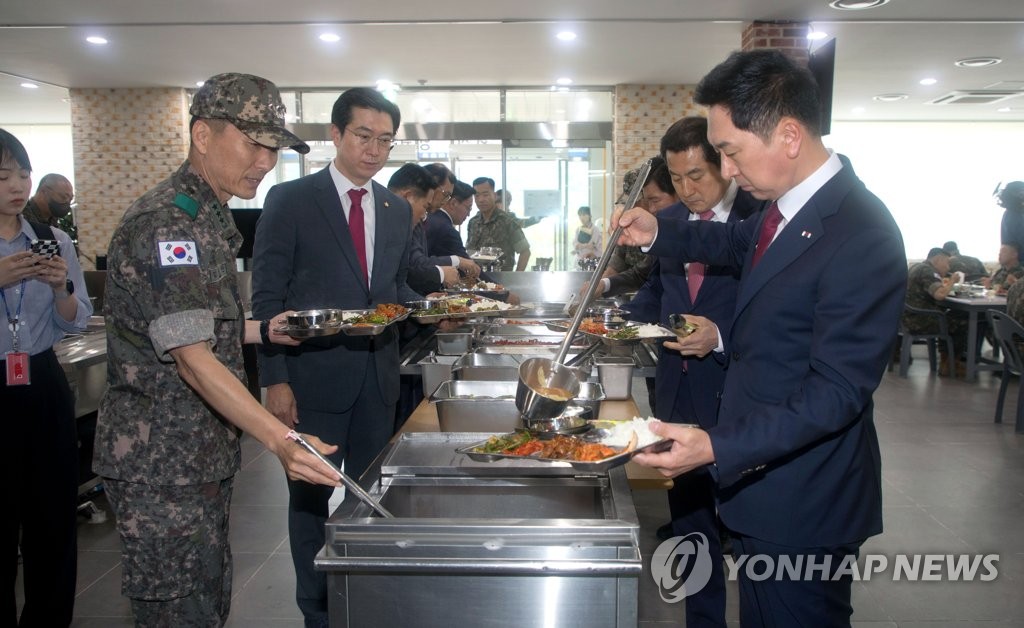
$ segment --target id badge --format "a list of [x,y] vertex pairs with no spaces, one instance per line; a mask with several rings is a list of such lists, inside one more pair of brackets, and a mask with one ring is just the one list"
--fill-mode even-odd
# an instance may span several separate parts
[[26,385],[30,384],[30,363],[29,354],[24,352],[12,352],[5,355],[6,363],[6,384],[9,386]]

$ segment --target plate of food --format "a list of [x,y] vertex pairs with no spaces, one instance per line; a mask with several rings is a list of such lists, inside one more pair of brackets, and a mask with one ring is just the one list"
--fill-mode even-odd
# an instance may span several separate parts
[[516,316],[526,312],[526,308],[516,306],[500,301],[476,295],[465,295],[463,296],[450,296],[443,299],[417,301],[409,304],[413,309],[411,317],[421,323],[435,323],[445,319],[457,319],[462,318],[507,315]]
[[666,340],[674,339],[678,336],[670,330],[659,325],[647,324],[629,323],[617,328],[609,328],[603,322],[592,319],[585,319],[580,326],[580,332],[599,339],[602,343],[612,346],[618,346],[635,344],[641,342],[652,344]]
[[485,440],[457,449],[457,453],[465,455],[478,462],[490,462],[506,459],[522,459],[567,464],[579,470],[600,472],[627,463],[636,453],[664,451],[671,447],[671,440],[660,439],[647,430],[643,441],[637,430],[645,431],[645,420],[636,418],[633,422],[620,422],[626,425],[613,434],[606,430],[594,430],[581,436],[556,435],[552,438],[542,438],[526,430],[494,435]]
[[502,284],[480,280],[474,280],[466,279],[456,286],[444,290],[450,294],[474,294],[489,297],[493,299],[506,299],[510,293]]
[[357,310],[342,310],[341,315],[341,331],[346,334],[354,336],[371,335],[377,335],[383,332],[388,326],[406,319],[410,313],[409,309],[401,305],[395,304],[378,304],[375,309]]

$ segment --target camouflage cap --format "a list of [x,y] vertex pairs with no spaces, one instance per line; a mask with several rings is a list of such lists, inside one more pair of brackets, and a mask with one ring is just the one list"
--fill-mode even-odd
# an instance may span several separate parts
[[278,148],[290,148],[302,154],[309,153],[310,147],[299,138],[285,128],[285,116],[286,110],[277,87],[269,80],[249,74],[225,73],[210,77],[194,95],[189,113],[198,118],[227,120],[252,140],[264,146]]
[[630,190],[633,186],[640,172],[640,167],[627,171],[623,177],[623,186],[621,196],[616,200],[616,204],[622,204],[627,200]]

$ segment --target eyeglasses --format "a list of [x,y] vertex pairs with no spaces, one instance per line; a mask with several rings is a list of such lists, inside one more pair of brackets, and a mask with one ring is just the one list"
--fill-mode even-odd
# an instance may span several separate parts
[[446,203],[453,198],[453,191],[448,191],[442,190],[442,196],[440,202],[442,205]]
[[379,148],[385,151],[390,151],[393,147],[395,141],[394,137],[388,136],[380,136],[375,138],[368,134],[354,131],[346,127],[344,130],[349,132],[357,138],[361,146],[368,146],[372,140],[375,140]]

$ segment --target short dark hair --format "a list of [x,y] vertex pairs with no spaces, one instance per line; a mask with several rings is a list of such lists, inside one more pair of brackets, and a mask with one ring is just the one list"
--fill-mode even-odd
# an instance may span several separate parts
[[580,206],[577,212],[577,214],[585,214],[589,216],[591,215],[591,208],[588,206]]
[[495,182],[492,178],[486,177],[479,177],[473,180],[472,185],[474,188],[479,185],[488,184],[491,188],[493,192],[495,188]]
[[452,193],[453,199],[460,202],[473,197],[475,193],[474,188],[468,184],[460,180],[456,180],[454,185],[453,194]]
[[425,168],[415,163],[410,162],[401,166],[390,178],[387,186],[390,191],[397,193],[411,189],[416,196],[423,196],[429,193],[436,187],[435,180]]
[[660,145],[660,155],[662,159],[667,159],[667,152],[680,153],[699,146],[702,150],[705,161],[720,169],[721,165],[720,155],[708,139],[707,135],[708,127],[706,118],[699,116],[690,116],[681,119],[672,124],[662,137]]
[[352,121],[352,108],[364,108],[388,114],[391,118],[393,123],[393,132],[397,132],[400,126],[401,116],[399,108],[381,93],[375,89],[363,87],[355,87],[347,90],[340,95],[333,105],[331,117],[331,123],[341,131]]
[[952,256],[958,254],[959,252],[957,243],[954,241],[948,241],[942,245],[942,249]]
[[797,119],[814,137],[821,135],[821,120],[819,87],[809,71],[778,50],[754,50],[743,52],[734,52],[724,61],[710,71],[697,86],[694,99],[696,103],[707,107],[720,106],[728,110],[733,124],[738,129],[751,132],[767,142],[782,117],[787,116]]
[[660,157],[656,157],[652,159],[652,167],[645,186],[654,183],[662,191],[672,196],[676,194],[666,162]]
[[949,258],[950,254],[942,248],[934,247],[929,252],[926,259],[930,259],[936,256],[945,256]]
[[449,168],[445,164],[439,163],[431,163],[423,166],[423,167],[434,179],[436,183],[435,187],[439,187],[447,181],[453,184],[456,182],[456,178]]
[[1019,211],[1024,209],[1024,182],[1020,181],[1013,181],[1006,184],[1004,188],[998,192],[999,204],[1006,209]]
[[0,128],[0,164],[12,159],[23,169],[30,172],[32,171],[32,166],[27,151],[22,143],[12,134],[4,129]]

